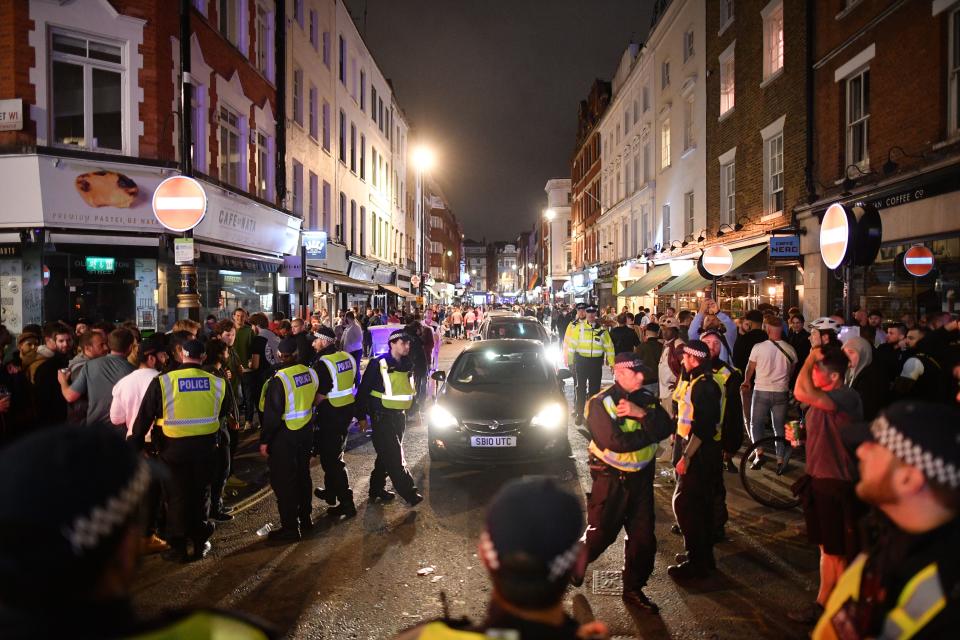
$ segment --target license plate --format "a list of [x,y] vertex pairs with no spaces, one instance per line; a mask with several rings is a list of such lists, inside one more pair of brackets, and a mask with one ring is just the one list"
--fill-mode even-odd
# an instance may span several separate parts
[[471,447],[516,447],[516,436],[471,436]]

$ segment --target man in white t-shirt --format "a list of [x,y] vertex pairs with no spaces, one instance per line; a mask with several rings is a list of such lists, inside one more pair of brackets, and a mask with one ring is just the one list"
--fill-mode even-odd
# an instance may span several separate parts
[[125,428],[127,438],[131,435],[134,422],[138,414],[142,400],[151,381],[159,375],[159,370],[166,361],[166,355],[158,339],[147,339],[140,344],[138,350],[139,368],[120,379],[114,386],[112,390],[112,398],[109,415],[111,423],[118,427]]
[[[793,347],[783,340],[783,321],[778,317],[770,316],[765,319],[764,326],[768,339],[755,345],[751,350],[742,388],[750,388],[750,381],[755,379],[751,413],[750,433],[753,443],[763,438],[767,427],[772,423],[774,433],[778,436],[783,436],[790,393],[790,384],[798,359],[797,355]],[[778,473],[782,471],[784,448],[782,443],[777,443],[776,450]],[[751,469],[759,469],[763,463],[763,450],[758,448]]]

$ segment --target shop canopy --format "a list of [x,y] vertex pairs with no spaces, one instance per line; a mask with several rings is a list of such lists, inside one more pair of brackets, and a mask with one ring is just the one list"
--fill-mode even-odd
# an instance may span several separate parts
[[380,284],[380,289],[387,291],[403,298],[415,298],[418,296],[416,294],[405,291],[395,286],[386,284]]
[[[711,285],[712,281],[702,277],[697,268],[671,282],[659,290],[659,295],[701,290]],[[767,249],[767,244],[761,244],[732,251],[733,262],[729,274],[734,273],[751,259]]]
[[376,285],[355,279],[340,273],[314,269],[308,269],[308,274],[319,279],[333,284],[343,289],[350,289],[364,291],[376,291]]
[[641,277],[618,294],[618,297],[632,297],[645,296],[653,289],[669,279],[672,275],[669,263],[656,266]]

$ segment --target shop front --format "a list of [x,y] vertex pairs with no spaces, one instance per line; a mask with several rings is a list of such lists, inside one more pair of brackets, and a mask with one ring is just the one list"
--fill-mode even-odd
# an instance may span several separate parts
[[[117,322],[133,320],[144,330],[167,330],[176,320],[180,272],[174,261],[174,236],[159,224],[153,214],[151,200],[158,183],[178,172],[171,167],[131,164],[61,156],[28,154],[0,157],[5,197],[5,215],[0,224],[0,246],[18,245],[20,250],[0,255],[2,318],[11,330],[19,330],[25,324],[57,319],[75,322],[80,318]],[[300,220],[257,201],[201,180],[207,197],[207,213],[194,231],[194,255],[201,301],[201,316],[227,317],[238,305],[252,312],[275,310],[277,303],[277,272],[284,256],[297,252]]]
[[[844,283],[841,268],[831,272],[823,263],[819,244],[820,220],[828,207],[835,202],[849,206],[862,202],[879,210],[882,226],[882,244],[873,265],[853,267],[849,283],[850,307],[881,311],[886,320],[900,320],[904,314],[923,315],[939,310],[957,311],[960,292],[960,207],[960,165],[955,164],[929,170],[916,175],[878,183],[868,191],[843,198],[816,202],[797,216],[808,232],[801,239],[804,272],[803,289],[803,311],[808,318],[826,315],[842,310]],[[928,275],[919,278],[909,274],[903,267],[903,255],[913,245],[923,245],[933,252],[933,268]]]

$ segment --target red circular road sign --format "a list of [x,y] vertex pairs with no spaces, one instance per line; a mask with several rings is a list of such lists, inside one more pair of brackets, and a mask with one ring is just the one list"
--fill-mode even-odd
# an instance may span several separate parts
[[203,187],[197,180],[184,176],[173,176],[160,183],[154,193],[152,201],[152,205],[155,216],[161,225],[172,231],[183,232],[194,228],[201,222],[206,212],[207,200]]
[[820,251],[824,264],[831,270],[835,269],[841,265],[846,257],[850,241],[850,223],[847,210],[840,204],[834,203],[827,209],[821,222],[820,235]]
[[922,277],[927,275],[932,271],[934,264],[934,255],[930,249],[922,245],[914,245],[905,252],[903,259],[904,267],[907,272],[916,277]]
[[720,277],[729,272],[733,264],[733,257],[731,251],[722,245],[713,245],[704,249],[703,253],[700,259],[701,266],[705,272],[714,277]]

